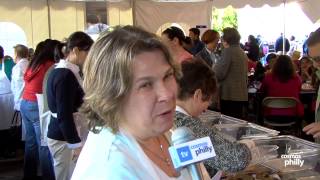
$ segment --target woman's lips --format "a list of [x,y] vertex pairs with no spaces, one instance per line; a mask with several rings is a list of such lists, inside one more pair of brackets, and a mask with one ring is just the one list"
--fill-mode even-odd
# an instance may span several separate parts
[[161,117],[166,118],[172,118],[173,116],[173,114],[174,110],[169,110],[164,112],[158,115]]

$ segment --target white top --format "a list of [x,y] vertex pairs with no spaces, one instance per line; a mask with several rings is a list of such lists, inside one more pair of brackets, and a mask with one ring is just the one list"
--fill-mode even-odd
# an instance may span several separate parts
[[93,24],[88,27],[85,31],[86,33],[91,35],[92,34],[98,34],[108,29],[109,27],[108,25],[101,23],[96,23],[98,24]]
[[28,66],[29,63],[27,59],[20,59],[17,64],[13,67],[12,72],[11,89],[14,96],[14,109],[20,111],[20,103],[22,98],[21,97],[24,87],[24,75]]
[[74,180],[105,180],[110,179],[114,180],[123,179],[138,180],[142,179],[163,180],[189,180],[191,177],[187,169],[183,169],[180,176],[176,178],[169,177],[149,159],[135,139],[130,135],[123,131],[116,134],[113,134],[109,128],[103,128],[100,133],[96,134],[90,132],[78,160],[71,179]]
[[55,69],[60,68],[65,68],[71,70],[75,76],[78,82],[82,87],[83,83],[82,77],[81,79],[79,72],[80,74],[80,69],[78,65],[74,64],[67,60],[61,59],[60,60],[58,64],[57,62]]
[[177,105],[176,104],[176,109],[175,110],[189,116],[191,116],[186,110],[181,107]]

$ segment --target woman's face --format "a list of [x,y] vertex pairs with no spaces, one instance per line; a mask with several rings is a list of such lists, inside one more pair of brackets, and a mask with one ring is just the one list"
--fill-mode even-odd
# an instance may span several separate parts
[[76,48],[73,49],[70,53],[68,58],[72,63],[76,64],[81,67],[82,67],[84,63],[89,51],[87,50],[81,50],[76,47]]
[[212,51],[214,51],[217,47],[220,39],[220,35],[217,35],[217,38],[208,44],[209,49]]
[[18,61],[17,53],[18,52],[14,51],[14,58],[13,56],[14,63],[17,63]]
[[230,47],[229,46],[229,45],[225,40],[221,39],[223,47],[226,48]]
[[178,42],[177,43],[177,38],[172,39],[174,40],[169,39],[168,35],[166,34],[162,34],[161,36],[161,40],[167,47],[168,48],[171,50],[174,49]]
[[120,128],[123,128],[127,130],[135,137],[141,140],[157,136],[169,130],[173,125],[173,120],[175,112],[175,107],[177,87],[173,69],[167,62],[162,52],[156,49],[155,51],[142,53],[136,56],[133,61],[133,84],[125,100],[122,113],[123,115],[123,120],[120,124]]
[[210,100],[203,100],[203,95],[200,89],[197,89],[195,93],[193,99],[193,106],[192,108],[193,110],[191,115],[194,117],[198,117],[201,113],[205,112],[210,104],[211,100],[211,98],[208,99]]
[[77,61],[79,66],[82,67],[84,63],[89,51],[85,50],[80,50],[77,56]]

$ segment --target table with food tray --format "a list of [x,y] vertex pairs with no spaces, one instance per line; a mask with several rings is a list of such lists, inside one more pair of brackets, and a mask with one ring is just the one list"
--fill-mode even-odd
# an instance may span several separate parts
[[244,139],[248,139],[252,140],[258,150],[255,155],[260,157],[261,160],[240,172],[232,174],[227,174],[223,179],[234,180],[232,179],[241,180],[286,180],[320,180],[320,144],[318,144],[295,137],[294,136],[284,135],[279,136],[279,132],[271,129],[267,128],[239,119],[220,114],[220,113],[212,111],[207,111],[200,116],[200,118],[203,122],[217,129],[223,136],[231,141],[236,142]]

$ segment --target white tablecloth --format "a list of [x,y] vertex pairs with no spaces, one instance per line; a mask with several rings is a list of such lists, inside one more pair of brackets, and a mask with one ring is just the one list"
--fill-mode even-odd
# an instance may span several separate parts
[[11,122],[14,112],[14,97],[12,93],[8,93],[10,94],[0,94],[0,130],[10,129]]

